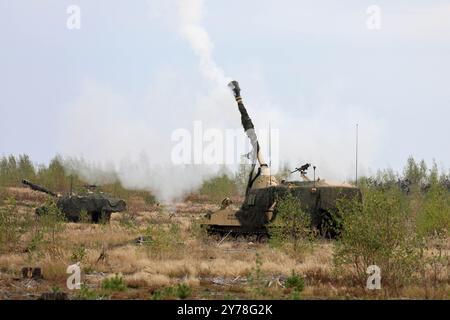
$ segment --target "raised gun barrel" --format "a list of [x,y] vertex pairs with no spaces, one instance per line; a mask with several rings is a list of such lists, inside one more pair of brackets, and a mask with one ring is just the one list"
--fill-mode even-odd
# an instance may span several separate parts
[[54,197],[55,197],[59,196],[55,193],[41,186],[34,184],[29,181],[25,179],[23,179],[22,182],[23,184],[28,186],[33,190],[42,192],[50,195]]
[[[250,140],[253,149],[251,153],[252,155],[251,159],[254,166],[256,160],[258,161],[260,168],[258,173],[255,179],[260,175],[264,177],[259,184],[262,187],[278,184],[275,178],[271,176],[270,169],[266,162],[265,162],[262,154],[260,148],[254,127],[251,119],[242,101],[242,98],[240,94],[241,90],[237,81],[231,81],[228,85],[232,91],[234,95],[236,101],[238,105],[239,111],[241,115],[241,122],[245,132]],[[253,182],[250,182],[250,185],[253,185]]]
[[238,103],[238,107],[241,115],[241,122],[244,129],[251,142],[253,149],[253,153],[254,151],[257,159],[262,171],[261,173],[264,175],[266,174],[269,175],[268,168],[267,164],[265,162],[261,153],[260,148],[254,128],[252,121],[242,101],[242,97],[240,95],[241,90],[237,81],[232,81],[227,85],[231,88],[237,103]]

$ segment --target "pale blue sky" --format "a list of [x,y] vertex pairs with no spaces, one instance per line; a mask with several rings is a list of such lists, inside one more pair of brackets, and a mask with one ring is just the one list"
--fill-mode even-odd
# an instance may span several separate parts
[[[400,170],[409,154],[430,161],[434,158],[447,169],[450,165],[450,110],[450,2],[437,0],[423,1],[292,1],[258,1],[216,0],[204,2],[204,26],[214,44],[214,59],[226,74],[239,80],[256,111],[258,103],[266,104],[275,112],[295,121],[300,137],[290,137],[304,153],[285,155],[290,161],[307,160],[314,155],[333,160],[352,152],[355,122],[361,125],[361,166],[372,169],[389,167]],[[163,144],[170,144],[170,131],[200,118],[192,112],[199,96],[208,91],[208,84],[199,73],[198,61],[189,44],[179,33],[176,1],[48,0],[0,0],[0,129],[0,155],[26,153],[35,161],[46,162],[57,153],[79,155],[80,146],[76,145],[78,124],[68,123],[80,103],[105,103],[111,99],[111,109],[99,109],[122,114],[123,118],[110,116],[90,122],[101,131],[103,127],[121,126],[121,118],[134,128],[149,126]],[[366,8],[374,3],[382,9],[382,27],[380,31],[369,31],[366,27]],[[82,30],[69,31],[66,27],[66,7],[71,4],[80,5]],[[116,145],[89,126],[79,130],[92,129],[92,146],[81,151],[88,159],[98,143],[105,143],[113,149]],[[352,156],[347,156],[345,162],[340,162],[347,177],[352,174]],[[135,145],[150,154],[155,145]],[[269,119],[257,116],[259,126],[266,125]],[[82,134],[79,141],[89,144],[89,135]],[[331,150],[340,141],[347,147]],[[168,118],[176,115],[183,117],[183,122]],[[119,109],[114,96],[125,109]],[[91,114],[101,118],[101,111]]]

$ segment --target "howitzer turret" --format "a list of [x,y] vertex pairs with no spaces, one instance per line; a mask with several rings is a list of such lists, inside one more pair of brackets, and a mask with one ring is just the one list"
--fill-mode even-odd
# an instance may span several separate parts
[[[33,190],[45,193],[57,199],[56,204],[68,221],[75,222],[82,220],[82,215],[83,213],[87,214],[87,218],[92,222],[109,221],[112,212],[120,212],[126,210],[126,204],[124,200],[115,198],[100,192],[96,193],[91,193],[80,195],[60,195],[36,184],[30,182],[24,179],[22,183],[28,186]],[[48,209],[45,205],[36,209],[36,214],[40,216],[47,213]]]

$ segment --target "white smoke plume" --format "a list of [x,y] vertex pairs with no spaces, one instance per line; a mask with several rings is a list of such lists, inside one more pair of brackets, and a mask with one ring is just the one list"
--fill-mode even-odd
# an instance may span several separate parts
[[[195,0],[180,0],[178,4],[179,24],[179,32],[186,40],[199,60],[199,71],[209,84],[208,92],[199,95],[192,86],[173,70],[167,70],[156,75],[152,81],[148,95],[143,101],[134,101],[129,97],[114,93],[112,89],[95,81],[89,80],[85,82],[82,95],[75,101],[69,105],[61,116],[61,139],[60,146],[67,168],[78,173],[89,182],[101,184],[118,178],[125,187],[149,190],[163,201],[172,201],[180,198],[199,187],[204,179],[216,173],[220,167],[216,165],[173,165],[170,158],[172,145],[171,134],[177,128],[191,129],[193,121],[201,120],[205,127],[225,128],[226,123],[239,123],[226,120],[230,112],[223,112],[233,106],[233,98],[226,85],[232,80],[226,77],[222,69],[218,67],[212,56],[213,45],[208,34],[202,25],[203,1]],[[136,114],[134,110],[146,110],[144,114]],[[197,97],[193,102],[192,96]]]
[[204,6],[204,0],[180,0],[179,3],[180,29],[181,33],[189,42],[194,52],[200,58],[200,70],[205,77],[221,88],[225,88],[226,86],[232,79],[225,76],[224,72],[216,63],[213,58],[213,50],[214,46],[208,33],[202,25],[202,21]]
[[[79,173],[91,183],[100,183],[108,179],[108,175],[98,172],[112,172],[110,178],[117,178],[127,187],[148,190],[164,201],[176,200],[199,187],[204,180],[217,172],[219,165],[174,165],[171,160],[171,152],[174,144],[170,137],[173,131],[180,128],[191,130],[194,121],[201,120],[204,128],[227,129],[241,129],[241,139],[248,140],[241,127],[239,113],[232,95],[226,84],[231,80],[213,58],[214,45],[203,24],[204,0],[178,0],[178,31],[198,58],[199,71],[204,81],[200,89],[192,80],[176,70],[168,68],[153,76],[145,98],[124,95],[105,85],[91,80],[85,82],[81,95],[62,112],[60,120],[60,150],[66,158],[67,166]],[[244,66],[237,79],[241,84],[246,105],[257,130],[268,129],[269,123],[273,129],[279,129],[279,141],[272,141],[272,149],[279,149],[279,164],[288,163],[291,168],[309,162],[317,166],[319,176],[328,180],[352,179],[354,171],[354,124],[359,121],[361,130],[360,164],[371,159],[383,129],[381,121],[355,108],[338,106],[333,101],[333,95],[326,89],[324,93],[324,101],[300,102],[288,111],[281,105],[273,103],[264,81],[264,76],[257,71]],[[268,148],[267,137],[258,136],[266,160],[270,160],[267,154]],[[79,158],[86,161],[73,161]]]

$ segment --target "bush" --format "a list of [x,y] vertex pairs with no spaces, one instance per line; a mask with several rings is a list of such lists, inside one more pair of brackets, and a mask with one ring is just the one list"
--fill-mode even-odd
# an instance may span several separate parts
[[383,284],[396,288],[408,282],[415,271],[420,267],[421,253],[419,249],[420,239],[415,231],[415,225],[414,216],[410,214],[411,209],[406,197],[396,186],[385,190],[370,188],[363,190],[363,202],[359,203],[356,199],[344,199],[338,202],[339,215],[342,220],[342,234],[335,247],[334,257],[336,267],[340,268],[346,265],[350,265],[354,274],[360,282],[365,284],[367,277],[366,271],[368,266],[373,265],[380,266]]
[[101,285],[103,290],[115,292],[116,291],[125,291],[126,289],[126,285],[124,282],[122,277],[117,274],[114,277],[110,278],[106,278],[102,281],[102,285]]
[[216,202],[220,201],[226,197],[237,194],[237,187],[234,181],[227,176],[226,174],[222,174],[222,175],[212,178],[204,182],[200,189],[200,194],[206,195],[210,200]]
[[65,229],[65,225],[66,219],[64,215],[58,207],[54,199],[49,197],[44,205],[38,220],[38,227],[42,233],[50,235],[50,242],[55,245],[57,244],[57,236]]
[[75,296],[74,297],[75,299],[80,300],[96,300],[101,298],[103,297],[99,296],[97,292],[88,288],[85,284],[81,284],[81,286],[80,290],[77,291]]
[[181,248],[183,244],[182,240],[180,226],[177,224],[173,223],[168,226],[163,225],[159,224],[155,225],[151,223],[146,230],[144,238],[146,239],[143,243],[152,255],[157,257],[162,258],[164,254],[170,255],[175,253]]
[[27,246],[26,251],[30,254],[41,249],[41,245],[50,245],[49,248],[56,252],[60,250],[60,235],[65,230],[66,224],[65,226],[66,219],[64,215],[58,207],[53,198],[49,197],[44,205],[39,212],[39,217],[35,219],[32,225],[31,239]]
[[422,235],[429,236],[436,234],[444,234],[450,232],[450,192],[440,185],[433,184],[424,196],[423,204],[419,213],[418,220],[418,230]]
[[210,240],[210,238],[208,234],[208,229],[203,226],[202,226],[200,222],[192,218],[190,228],[190,233],[197,239],[201,241],[206,241]]
[[7,198],[5,187],[0,186],[0,205],[2,206],[4,202]]
[[62,159],[58,156],[50,161],[48,167],[42,166],[38,167],[38,183],[43,185],[51,190],[59,192],[68,192],[70,188],[70,183],[69,179],[66,179],[66,173],[64,168]]
[[75,263],[79,262],[83,262],[83,261],[86,257],[87,253],[85,248],[84,245],[80,245],[75,248],[74,249],[72,253],[71,260],[71,261]]
[[192,291],[189,285],[185,283],[180,283],[176,288],[176,294],[179,299],[185,299],[189,297],[191,295]]
[[174,287],[166,287],[161,290],[157,290],[153,292],[152,297],[153,300],[162,300],[171,299],[177,296],[176,291]]
[[300,275],[296,274],[294,270],[292,271],[292,275],[285,280],[285,286],[288,288],[290,288],[298,292],[302,292],[304,288],[304,279]]
[[14,248],[18,245],[23,234],[27,232],[31,226],[31,221],[27,216],[23,216],[19,215],[17,208],[17,204],[15,198],[10,198],[5,201],[5,205],[0,208],[0,247],[2,250]]
[[79,221],[81,223],[87,223],[91,222],[92,219],[90,214],[86,211],[88,210],[82,209],[79,216],[80,216]]
[[129,229],[133,229],[137,228],[138,224],[136,220],[136,215],[128,212],[124,212],[122,213],[121,213],[119,218],[118,220],[120,225],[125,228]]
[[192,290],[188,284],[184,283],[179,283],[176,287],[172,286],[166,287],[161,290],[158,290],[154,291],[151,297],[154,300],[161,300],[172,299],[176,297],[180,299],[185,299],[191,296],[192,292]]
[[250,294],[253,299],[259,299],[265,296],[267,292],[267,282],[263,279],[262,265],[263,263],[260,254],[256,251],[255,258],[255,267],[250,270],[247,276],[248,282],[249,284]]
[[291,244],[295,253],[299,252],[301,242],[310,237],[310,215],[302,209],[300,200],[290,193],[289,193],[278,201],[276,209],[276,217],[269,227],[270,241],[271,244],[276,247],[285,245],[289,243]]

